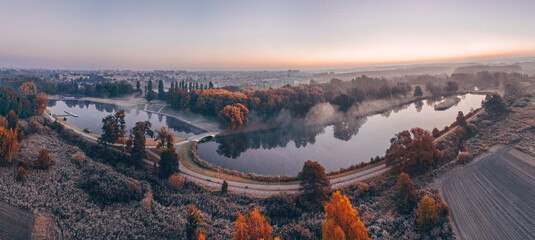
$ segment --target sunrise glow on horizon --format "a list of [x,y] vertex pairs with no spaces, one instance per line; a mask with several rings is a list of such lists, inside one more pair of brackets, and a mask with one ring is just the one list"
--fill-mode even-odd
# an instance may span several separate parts
[[4,30],[0,42],[0,67],[37,67],[70,69],[113,68],[138,70],[161,69],[227,69],[314,67],[347,66],[373,64],[457,60],[487,57],[535,55],[535,29],[531,25],[535,20],[531,10],[535,8],[535,3],[531,1],[466,1],[455,0],[446,2],[430,1],[191,1],[186,2],[162,1],[149,2],[135,1],[10,1],[3,3],[0,9],[0,27]]

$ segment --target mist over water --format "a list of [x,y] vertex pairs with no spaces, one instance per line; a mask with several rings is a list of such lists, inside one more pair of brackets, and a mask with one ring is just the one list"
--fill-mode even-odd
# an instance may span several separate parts
[[[320,104],[312,108],[305,118],[306,124],[293,124],[273,129],[256,131],[216,137],[211,141],[198,144],[198,155],[204,160],[222,167],[243,172],[270,175],[295,175],[302,169],[303,163],[307,160],[317,161],[325,167],[326,171],[333,171],[363,162],[368,162],[371,157],[383,156],[390,144],[389,140],[398,132],[415,127],[420,127],[430,131],[435,127],[441,129],[455,121],[458,111],[462,111],[466,114],[472,109],[479,108],[484,95],[476,95],[468,94],[461,97],[461,102],[445,111],[435,111],[431,101],[419,102],[403,105],[383,113],[361,118],[355,117],[358,113],[351,109],[346,113],[339,112],[336,108],[329,104]],[[379,101],[362,106],[363,110],[370,110],[380,104],[384,104]]]

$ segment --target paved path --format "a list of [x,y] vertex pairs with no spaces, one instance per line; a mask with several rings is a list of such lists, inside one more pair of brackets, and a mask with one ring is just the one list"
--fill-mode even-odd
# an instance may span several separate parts
[[[230,181],[226,181],[229,185],[229,190],[233,192],[242,193],[249,195],[262,196],[268,196],[283,193],[294,194],[299,192],[299,184],[258,184]],[[330,179],[331,187],[334,188],[339,188],[383,174],[391,169],[384,164],[365,170],[339,177]],[[189,169],[181,163],[179,163],[180,175],[193,182],[206,186],[219,189],[224,180],[200,174]],[[191,141],[198,141],[207,136],[213,136],[217,134],[217,132],[206,132],[188,138],[181,142],[175,144],[178,153],[180,146]],[[68,125],[63,124],[68,128],[88,138],[96,140],[94,137]],[[437,142],[440,141],[457,129],[459,127],[454,127],[433,141]],[[151,151],[147,151],[147,153],[159,159],[158,155]],[[478,111],[475,115],[466,120],[468,121],[472,120],[482,111]],[[154,165],[153,161],[143,160],[149,165]],[[49,117],[53,119],[50,115],[44,114]],[[154,146],[146,148],[155,148]]]

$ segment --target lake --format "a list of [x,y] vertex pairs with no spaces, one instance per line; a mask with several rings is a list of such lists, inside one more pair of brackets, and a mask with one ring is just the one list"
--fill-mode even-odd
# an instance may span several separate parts
[[301,170],[303,165],[306,160],[318,161],[328,172],[348,167],[361,162],[369,162],[372,157],[384,155],[386,150],[390,145],[390,139],[396,134],[403,130],[419,127],[430,131],[436,127],[440,130],[455,121],[459,110],[466,114],[472,109],[478,109],[486,95],[467,94],[460,97],[461,101],[447,110],[441,111],[436,111],[431,102],[422,101],[405,105],[384,113],[361,118],[347,119],[339,123],[325,126],[305,126],[301,124],[295,124],[277,128],[223,136],[218,136],[207,142],[199,143],[197,153],[204,161],[229,169],[249,173],[268,175],[283,175],[296,176]]
[[71,124],[82,130],[87,128],[94,134],[102,134],[102,119],[108,115],[113,114],[122,109],[125,109],[125,119],[127,130],[127,135],[129,134],[129,130],[134,126],[136,122],[149,120],[152,125],[151,129],[158,130],[165,125],[176,137],[185,138],[202,133],[204,130],[192,126],[176,118],[156,113],[152,113],[133,108],[120,107],[113,104],[98,103],[89,101],[79,100],[49,100],[48,108],[52,114],[60,115],[64,115],[66,110],[67,111],[79,116],[77,118],[69,116],[66,117],[67,121]]

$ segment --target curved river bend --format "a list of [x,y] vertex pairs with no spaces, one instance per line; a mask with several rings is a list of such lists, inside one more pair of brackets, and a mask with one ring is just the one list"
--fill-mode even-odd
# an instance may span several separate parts
[[455,121],[458,111],[462,111],[466,114],[472,109],[478,109],[485,96],[479,95],[467,94],[459,97],[463,99],[456,105],[444,111],[436,111],[433,106],[425,101],[409,104],[382,114],[378,114],[363,118],[347,120],[337,124],[326,126],[311,126],[295,125],[266,130],[256,131],[225,136],[218,136],[207,142],[199,143],[197,153],[204,161],[229,169],[249,173],[268,175],[285,175],[294,176],[298,174],[306,160],[318,161],[328,172],[363,162],[369,162],[372,157],[383,156],[390,143],[390,139],[398,132],[416,127],[420,127],[430,131],[435,127],[441,129]]

